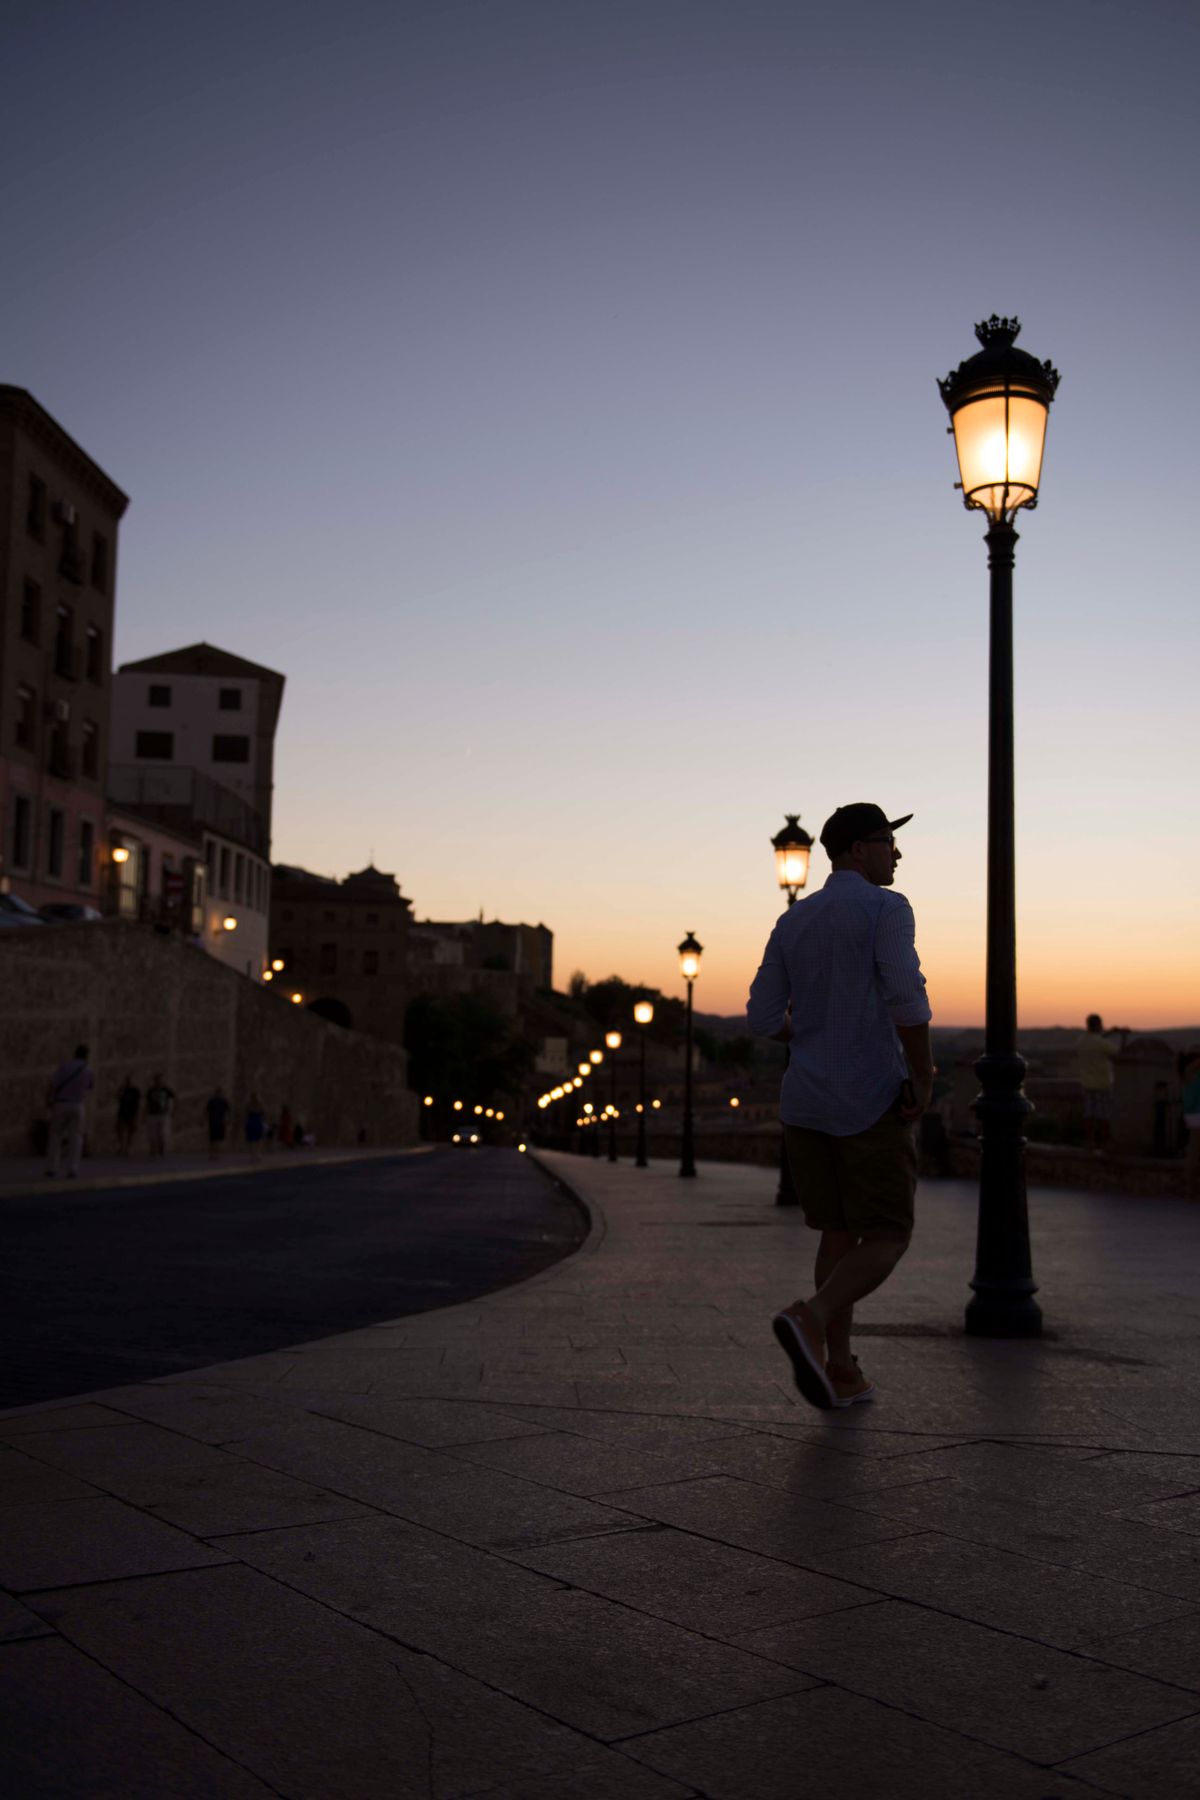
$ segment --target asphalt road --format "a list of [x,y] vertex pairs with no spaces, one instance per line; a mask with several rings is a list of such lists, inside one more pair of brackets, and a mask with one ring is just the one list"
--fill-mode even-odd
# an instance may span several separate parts
[[25,1196],[0,1202],[0,1407],[19,1406],[204,1366],[466,1300],[526,1278],[573,1251],[587,1233],[582,1211],[534,1164],[514,1150],[484,1148],[472,1151],[439,1150],[420,1156],[138,1187]]

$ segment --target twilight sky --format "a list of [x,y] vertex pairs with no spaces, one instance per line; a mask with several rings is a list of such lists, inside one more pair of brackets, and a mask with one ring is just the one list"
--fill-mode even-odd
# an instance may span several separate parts
[[863,798],[912,813],[898,886],[912,898],[937,1021],[982,1018],[987,578],[982,516],[963,511],[936,378],[976,348],[971,327],[993,310],[1020,313],[1023,347],[1060,367],[1038,512],[1023,516],[1016,572],[1019,944],[1022,1019],[1070,1023],[1091,1008],[1138,1028],[1200,1019],[1195,586],[1197,163],[1200,15],[1183,0],[1016,0],[1002,11],[935,0],[822,8],[788,0],[217,0],[198,8],[142,0],[7,0],[2,27],[0,381],[27,386],[133,498],[122,529],[116,656],[125,661],[203,637],[288,675],[277,760],[274,856],[339,876],[373,859],[398,875],[419,916],[543,919],[556,933],[556,976],[621,974],[680,991],[674,945],[690,927],[706,946],[697,1006],[737,1012],[779,906],[768,839],[792,809],[814,833],[836,804]]

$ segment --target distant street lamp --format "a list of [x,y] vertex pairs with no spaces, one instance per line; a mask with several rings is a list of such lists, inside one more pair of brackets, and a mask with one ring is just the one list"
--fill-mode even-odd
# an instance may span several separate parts
[[[785,826],[771,839],[775,855],[777,879],[780,889],[786,893],[788,908],[792,906],[807,882],[813,839],[798,823],[799,815],[785,814]],[[781,1130],[779,1170],[776,1204],[780,1206],[795,1206],[799,1204],[791,1174],[786,1145],[786,1136]],[[790,1051],[785,1047],[785,1072],[790,1059]]]
[[605,1043],[610,1055],[610,1106],[608,1144],[608,1159],[610,1163],[616,1163],[618,1159],[616,1136],[616,1079],[617,1075],[616,1054],[622,1043],[622,1034],[614,1029],[605,1034]]
[[637,1111],[637,1144],[635,1166],[642,1168],[648,1167],[646,1135],[646,1043],[647,1029],[654,1019],[654,1005],[648,1001],[635,1002],[633,1010],[634,1019],[639,1028],[639,1103]]
[[702,947],[690,931],[678,947],[681,974],[687,983],[684,1107],[681,1148],[680,1178],[696,1178],[693,1144],[692,1068],[693,1026],[693,986],[699,972]]
[[786,892],[788,907],[792,905],[807,882],[813,839],[798,823],[799,815],[785,814],[785,826],[771,839],[775,853],[777,877],[780,888]]
[[980,1123],[981,1155],[979,1209],[974,1296],[965,1309],[966,1331],[976,1335],[1024,1337],[1041,1335],[1042,1313],[1034,1298],[1026,1196],[1024,1123],[1031,1108],[1021,1089],[1026,1066],[1016,1049],[1016,1010],[1013,723],[1012,579],[1017,535],[1011,522],[1017,510],[1036,506],[1048,413],[1060,379],[1056,369],[1015,348],[1020,321],[994,315],[975,329],[981,349],[938,384],[951,419],[965,506],[988,514],[990,606],[987,953],[985,1051],[976,1066],[982,1089],[973,1106]]

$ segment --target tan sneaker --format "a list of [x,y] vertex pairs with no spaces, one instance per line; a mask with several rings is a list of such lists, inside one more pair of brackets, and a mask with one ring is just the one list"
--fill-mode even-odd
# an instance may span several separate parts
[[826,1374],[833,1393],[833,1405],[838,1408],[846,1408],[858,1402],[873,1399],[876,1392],[875,1384],[861,1372],[856,1358],[852,1356],[850,1367],[837,1368],[832,1364],[826,1364]]

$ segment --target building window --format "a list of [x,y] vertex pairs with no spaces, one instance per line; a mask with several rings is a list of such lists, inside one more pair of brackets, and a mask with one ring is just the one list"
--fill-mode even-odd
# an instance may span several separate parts
[[81,887],[90,888],[93,884],[95,844],[95,829],[92,821],[84,820],[80,822],[78,874],[78,882]]
[[228,897],[230,877],[230,852],[228,846],[222,846],[220,853],[220,869],[219,890],[221,897]]
[[333,943],[321,943],[319,950],[319,957],[318,972],[322,975],[332,975],[337,973],[337,946]]
[[240,711],[242,707],[242,691],[237,688],[220,688],[219,693],[219,709],[229,711]]
[[86,632],[86,674],[88,681],[96,685],[101,685],[104,679],[103,660],[103,638],[99,627],[93,624],[88,626]]
[[55,508],[56,516],[61,519],[63,526],[63,541],[58,566],[60,574],[75,585],[82,585],[84,565],[79,543],[76,512],[73,506],[63,503]]
[[48,816],[47,872],[50,877],[58,879],[62,877],[63,867],[65,835],[65,815],[60,809],[50,808]]
[[170,732],[148,731],[137,731],[135,738],[135,754],[138,759],[172,761],[174,753],[174,734]]
[[235,853],[234,862],[234,897],[236,901],[242,902],[245,896],[244,891],[245,860],[242,853]]
[[32,848],[32,803],[28,797],[17,795],[13,800],[11,854],[14,867],[27,870],[31,865]]
[[81,773],[86,778],[97,779],[99,770],[99,727],[94,721],[85,720],[82,728]]
[[54,652],[55,673],[67,679],[76,679],[78,672],[76,665],[74,642],[74,617],[72,609],[65,605],[59,605],[56,610],[56,630]]
[[91,568],[91,586],[102,592],[108,592],[108,541],[102,534],[94,531],[92,539]]
[[164,684],[149,684],[147,698],[149,707],[164,708],[171,706],[171,686]]
[[216,879],[216,845],[212,839],[206,838],[204,848],[206,870],[210,886],[215,887]]
[[366,949],[363,954],[363,974],[367,976],[377,975],[379,971],[379,951],[374,949]]
[[244,763],[249,762],[249,738],[246,736],[217,734],[213,736],[211,760],[215,762]]
[[26,524],[28,533],[39,541],[44,541],[47,504],[47,491],[46,484],[34,474],[30,473],[27,516]]
[[24,641],[36,645],[40,642],[41,592],[40,584],[31,579],[25,579],[23,586],[20,619],[20,636]]
[[15,728],[15,741],[18,746],[32,750],[36,747],[37,725],[37,699],[35,690],[24,684],[19,684],[17,688],[17,706]]

